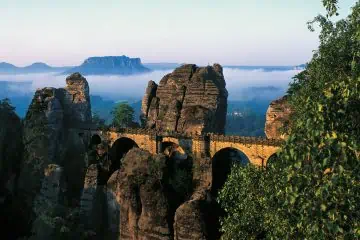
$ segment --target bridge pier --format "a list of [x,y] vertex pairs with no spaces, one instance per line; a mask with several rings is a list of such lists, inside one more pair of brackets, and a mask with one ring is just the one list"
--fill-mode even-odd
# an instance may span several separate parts
[[193,147],[192,151],[196,158],[203,158],[210,157],[210,137],[206,135],[199,135],[194,137],[193,138]]

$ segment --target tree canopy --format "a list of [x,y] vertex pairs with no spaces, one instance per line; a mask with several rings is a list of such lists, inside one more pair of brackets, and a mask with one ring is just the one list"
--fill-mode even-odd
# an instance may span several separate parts
[[1,100],[0,101],[0,109],[11,111],[14,111],[15,109],[15,107],[13,107],[9,98],[5,98]]
[[117,127],[123,127],[121,128],[128,127],[129,127],[133,125],[134,117],[134,110],[129,104],[125,103],[121,103],[117,105],[116,105],[114,109],[111,113],[113,116],[113,125]]
[[219,202],[228,214],[222,219],[223,239],[360,239],[360,233],[360,41],[360,2],[356,1],[351,14],[346,18],[333,23],[330,17],[337,14],[337,0],[322,0],[328,12],[327,16],[317,16],[309,25],[319,24],[321,28],[320,37],[320,45],[307,65],[305,70],[296,76],[288,91],[289,99],[294,112],[288,138],[278,154],[277,160],[265,169],[249,166],[245,167],[235,166],[220,194]]

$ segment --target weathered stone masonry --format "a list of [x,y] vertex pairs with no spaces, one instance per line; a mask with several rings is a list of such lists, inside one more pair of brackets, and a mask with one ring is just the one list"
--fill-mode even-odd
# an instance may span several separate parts
[[89,137],[97,135],[110,146],[114,144],[116,140],[123,138],[130,139],[136,143],[138,147],[148,151],[152,154],[162,153],[162,147],[163,143],[168,142],[173,143],[181,147],[187,154],[191,154],[195,157],[213,157],[216,153],[225,148],[234,148],[244,153],[252,164],[260,166],[265,166],[268,159],[277,152],[282,141],[283,140],[269,139],[258,137],[227,136],[215,134],[204,134],[200,135],[192,134],[180,134],[176,132],[157,133],[156,131],[145,129],[113,129],[106,131],[91,129],[78,129],[80,134],[85,134]]

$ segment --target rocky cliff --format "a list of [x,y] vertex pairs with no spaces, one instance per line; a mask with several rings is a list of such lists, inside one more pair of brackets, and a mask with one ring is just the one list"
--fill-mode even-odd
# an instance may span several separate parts
[[[20,118],[15,114],[14,110],[7,101],[0,101],[0,224],[4,230],[1,235],[1,239],[14,239],[22,234],[25,229],[26,222],[22,220],[21,205],[16,204],[15,199],[17,192],[16,186],[22,158],[23,147],[22,140],[22,130]],[[11,229],[17,229],[17,232],[9,231]]]
[[[172,231],[172,223],[169,219],[171,209],[169,200],[166,189],[166,177],[166,160],[165,156],[161,155],[152,156],[147,152],[143,150],[134,148],[128,152],[123,161],[123,165],[121,169],[116,171],[111,177],[108,182],[109,195],[113,195],[117,205],[120,206],[118,214],[118,228],[119,239],[160,239],[171,239]],[[112,212],[110,218],[117,219],[111,216],[117,212]],[[115,205],[110,202],[109,205]]]
[[[181,147],[177,143],[164,141],[158,148],[162,153],[152,155],[130,139],[124,138],[110,146],[110,132],[101,137],[81,128],[86,128],[91,121],[91,108],[88,82],[78,72],[66,78],[66,88],[48,88],[38,89],[35,94],[23,123],[22,132],[19,119],[9,111],[0,119],[0,123],[13,128],[0,128],[0,150],[12,158],[24,157],[21,164],[0,157],[1,178],[3,187],[11,180],[13,175],[19,175],[18,184],[17,208],[22,208],[21,219],[31,222],[32,240],[55,239],[55,231],[61,239],[120,239],[124,240],[167,239],[190,239],[213,240],[220,238],[219,227],[219,218],[224,213],[216,201],[218,191],[224,183],[232,165],[232,160],[226,152],[210,158],[207,154],[194,154],[188,151],[192,146],[186,144]],[[221,66],[216,64],[214,66],[200,67],[193,65],[184,65],[164,77],[158,85],[150,80],[142,104],[143,124],[149,128],[155,128],[160,131],[176,131],[184,133],[224,132],[227,103],[227,93]],[[270,105],[267,115],[267,132],[269,138],[282,137],[278,131],[291,111],[285,99],[279,99]],[[199,148],[203,147],[204,139],[194,138],[199,141]]]
[[266,114],[265,133],[267,138],[272,139],[283,139],[286,137],[284,133],[283,132],[285,129],[289,124],[290,116],[292,111],[289,104],[286,96],[282,97],[282,98],[272,101],[269,106],[267,110]]
[[140,58],[131,58],[124,56],[115,56],[95,57],[91,57],[85,60],[80,66],[68,70],[64,73],[67,74],[75,72],[79,72],[84,75],[127,75],[143,73],[150,72],[150,70],[142,65]]
[[[89,89],[87,81],[78,72],[69,76],[66,80],[67,86],[64,88],[45,88],[37,90],[24,120],[23,131],[24,156],[18,183],[18,189],[22,199],[24,208],[33,216],[28,219],[34,221],[33,229],[34,233],[34,239],[47,239],[51,236],[43,233],[51,234],[50,228],[52,227],[41,221],[41,216],[46,214],[61,205],[73,207],[79,202],[85,174],[87,143],[73,128],[81,125],[85,126],[91,122],[91,111],[89,99]],[[50,198],[46,196],[54,196]]]
[[16,174],[19,171],[22,157],[23,146],[22,143],[22,130],[20,118],[15,114],[14,110],[11,106],[7,101],[0,101],[0,167],[0,204],[3,199],[1,195],[8,191],[13,192],[13,188]]
[[171,73],[163,77],[157,86],[155,82],[150,81],[142,102],[142,114],[146,127],[151,128],[155,128],[160,131],[176,131],[186,133],[197,133],[210,132],[223,133],[226,119],[227,101],[227,93],[225,80],[223,74],[222,67],[218,64],[214,64],[213,66],[199,67],[193,64],[187,64],[177,68]]

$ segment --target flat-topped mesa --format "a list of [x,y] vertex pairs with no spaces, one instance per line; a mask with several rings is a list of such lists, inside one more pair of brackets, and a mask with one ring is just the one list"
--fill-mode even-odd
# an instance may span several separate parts
[[283,97],[279,99],[278,99],[271,102],[266,113],[265,133],[267,138],[272,139],[285,139],[286,137],[287,136],[283,133],[285,126],[286,128],[289,124],[290,116],[292,111],[288,102],[288,100],[286,96]]
[[95,57],[91,57],[87,59],[79,66],[69,69],[64,73],[67,74],[75,72],[79,72],[84,75],[127,75],[143,73],[150,72],[151,70],[143,66],[140,58],[131,58],[124,56],[113,56]]
[[227,107],[227,99],[228,93],[225,87],[226,85],[221,65],[215,63],[213,66],[199,67],[193,64],[186,64],[177,68],[171,73],[164,76],[157,86],[155,82],[150,81],[142,103],[142,114],[146,128],[155,128],[160,131],[175,131],[183,133],[196,133],[198,134],[210,132],[217,133],[224,133]]

